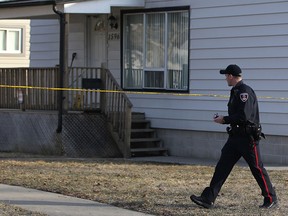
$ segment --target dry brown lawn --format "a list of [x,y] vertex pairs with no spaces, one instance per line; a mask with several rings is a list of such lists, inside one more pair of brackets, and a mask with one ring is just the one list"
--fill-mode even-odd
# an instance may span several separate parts
[[[57,158],[36,158],[15,156],[15,158],[8,154],[0,154],[0,168],[1,172],[0,179],[0,183],[12,185],[17,185],[87,199],[109,204],[120,207],[156,215],[170,216],[195,215],[244,215],[288,215],[288,193],[287,189],[288,179],[288,170],[279,171],[273,170],[269,171],[270,176],[278,194],[279,202],[279,207],[272,210],[260,210],[258,207],[263,201],[259,188],[247,167],[235,166],[231,174],[224,185],[213,209],[205,209],[197,206],[191,202],[189,198],[192,193],[199,195],[204,187],[208,185],[214,170],[213,166],[186,165],[134,162],[130,160],[118,159],[79,159]],[[0,211],[1,215],[17,215],[15,212],[22,210],[0,204]],[[17,214],[19,215],[40,215],[27,212]],[[12,210],[16,211],[11,214],[4,212]]]
[[0,215],[3,216],[34,216],[47,216],[44,214],[38,213],[25,210],[14,206],[8,205],[1,203],[0,204]]

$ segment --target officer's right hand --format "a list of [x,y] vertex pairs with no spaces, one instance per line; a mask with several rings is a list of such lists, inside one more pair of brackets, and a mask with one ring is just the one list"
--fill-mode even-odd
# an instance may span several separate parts
[[218,123],[219,124],[223,124],[224,122],[224,116],[220,116],[222,115],[219,116],[214,118],[214,122]]

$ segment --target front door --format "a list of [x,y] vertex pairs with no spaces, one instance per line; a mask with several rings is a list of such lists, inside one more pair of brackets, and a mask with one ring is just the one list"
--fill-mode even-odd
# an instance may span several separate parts
[[96,15],[90,17],[90,36],[88,48],[89,57],[88,55],[89,61],[89,66],[92,67],[101,67],[102,64],[107,64],[107,15]]

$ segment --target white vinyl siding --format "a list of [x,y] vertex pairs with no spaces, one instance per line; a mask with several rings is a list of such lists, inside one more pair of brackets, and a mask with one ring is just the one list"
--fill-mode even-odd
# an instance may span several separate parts
[[269,135],[287,135],[288,119],[287,111],[288,89],[287,85],[288,79],[288,66],[287,55],[288,41],[287,37],[288,21],[288,1],[258,0],[239,0],[235,1],[225,0],[216,1],[212,0],[194,0],[190,1],[182,0],[177,1],[151,0],[146,0],[146,8],[182,6],[190,5],[190,57],[189,62],[190,68],[189,92],[187,96],[170,94],[144,95],[133,94],[129,96],[133,103],[133,110],[145,112],[148,118],[152,120],[152,126],[158,128],[204,131],[225,131],[225,125],[213,124],[212,118],[214,113],[217,112],[222,115],[227,115],[227,105],[230,88],[223,77],[219,74],[219,70],[232,63],[238,64],[243,70],[244,82],[252,86],[259,98],[260,116],[264,132]]

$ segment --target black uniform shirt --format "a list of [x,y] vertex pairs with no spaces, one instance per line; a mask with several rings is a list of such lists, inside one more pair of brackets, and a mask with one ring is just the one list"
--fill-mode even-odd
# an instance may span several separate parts
[[243,83],[242,79],[241,81],[236,84],[231,90],[230,94],[230,98],[228,104],[228,116],[224,117],[225,124],[238,125],[245,125],[246,121],[250,121],[254,123],[259,124],[259,111],[257,98],[255,93],[253,89],[247,85]]

